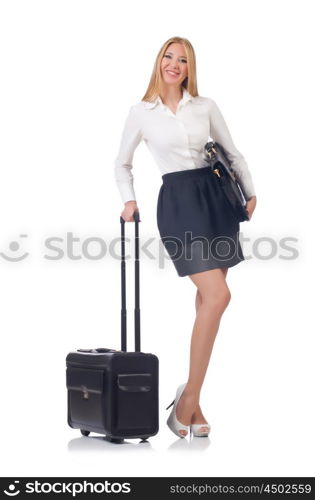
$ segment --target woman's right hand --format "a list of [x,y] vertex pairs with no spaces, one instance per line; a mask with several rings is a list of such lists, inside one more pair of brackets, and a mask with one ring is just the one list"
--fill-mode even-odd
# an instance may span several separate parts
[[134,219],[133,215],[135,211],[139,211],[138,207],[137,206],[137,202],[134,200],[130,200],[125,203],[125,207],[121,214],[121,216],[125,221],[126,222],[130,222],[134,221]]

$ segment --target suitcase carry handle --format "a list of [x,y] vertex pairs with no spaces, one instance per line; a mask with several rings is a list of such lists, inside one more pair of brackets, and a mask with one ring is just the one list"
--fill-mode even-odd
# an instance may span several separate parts
[[[125,221],[120,215],[121,231],[121,351],[127,351],[127,321],[126,298],[126,272],[125,249]],[[140,303],[139,280],[139,228],[140,216],[139,211],[134,211],[133,216],[135,223],[135,301],[134,318],[135,340],[135,352],[140,352]]]
[[99,348],[95,349],[78,349],[77,352],[88,353],[103,353],[112,352],[116,352],[116,350],[109,349],[105,348]]

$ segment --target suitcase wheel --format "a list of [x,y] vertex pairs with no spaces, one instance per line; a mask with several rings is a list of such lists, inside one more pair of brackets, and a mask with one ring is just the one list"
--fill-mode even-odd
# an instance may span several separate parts
[[147,442],[150,436],[146,436],[142,438],[141,439],[140,443],[142,443]]
[[89,437],[90,431],[83,430],[81,429],[80,431],[82,435],[87,437],[88,435]]
[[106,438],[109,442],[117,444],[121,444],[125,441],[124,440],[123,438],[114,438],[110,436],[106,436]]

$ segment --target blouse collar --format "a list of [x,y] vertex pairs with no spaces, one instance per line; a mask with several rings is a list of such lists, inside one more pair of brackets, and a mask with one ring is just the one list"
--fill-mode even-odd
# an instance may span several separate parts
[[[146,109],[152,109],[158,104],[162,104],[160,105],[164,106],[164,104],[161,99],[159,95],[154,101],[144,101],[144,105]],[[193,99],[193,96],[188,92],[186,88],[183,88],[183,95],[181,100],[179,101],[178,106],[179,107],[189,101]]]

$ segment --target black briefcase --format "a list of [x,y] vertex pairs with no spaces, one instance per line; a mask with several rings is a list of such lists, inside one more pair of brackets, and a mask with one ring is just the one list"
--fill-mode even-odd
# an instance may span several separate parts
[[135,212],[135,309],[134,313],[135,327],[135,352],[127,352],[127,343],[126,332],[127,328],[126,293],[125,229],[125,220],[120,216],[121,230],[121,351],[107,348],[89,349],[79,349],[68,354],[66,358],[66,381],[68,397],[68,423],[70,427],[80,429],[83,435],[87,436],[92,432],[103,434],[112,442],[122,442],[125,438],[130,439],[137,438],[145,440],[159,432],[158,378],[159,362],[155,354],[141,352],[140,347],[139,266],[139,227],[140,217],[139,212]]

